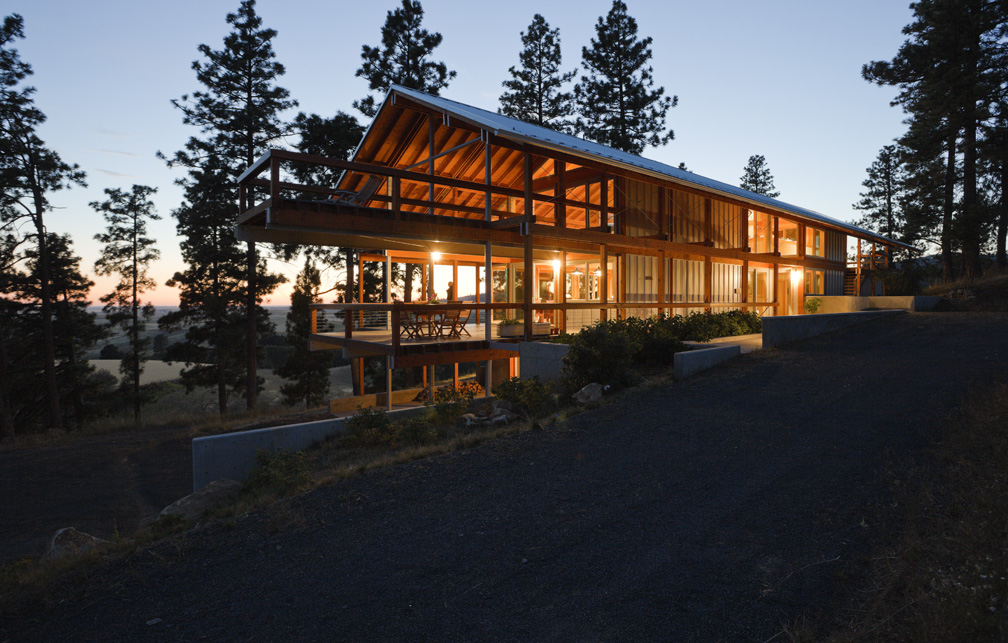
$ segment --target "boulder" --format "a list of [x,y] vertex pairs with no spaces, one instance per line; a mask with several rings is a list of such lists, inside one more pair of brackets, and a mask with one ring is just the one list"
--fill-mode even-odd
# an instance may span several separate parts
[[195,520],[201,517],[205,512],[214,508],[220,503],[229,499],[238,493],[243,484],[229,479],[220,479],[211,482],[196,492],[180,499],[165,508],[160,512],[160,516],[177,516],[189,520]]
[[466,413],[458,418],[457,423],[458,427],[464,428],[480,423],[480,419],[473,413]]
[[601,398],[605,389],[600,383],[591,383],[584,387],[572,396],[575,401],[583,405],[598,402]]
[[110,542],[79,531],[73,527],[58,529],[53,537],[46,552],[42,557],[42,561],[49,561],[88,552],[100,545]]

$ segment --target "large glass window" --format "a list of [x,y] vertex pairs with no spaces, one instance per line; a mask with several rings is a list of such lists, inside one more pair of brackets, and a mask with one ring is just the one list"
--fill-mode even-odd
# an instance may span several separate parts
[[805,294],[815,294],[820,295],[824,294],[824,271],[820,270],[805,270]]
[[769,253],[773,251],[772,230],[772,222],[770,214],[748,210],[748,235],[749,239],[748,244],[752,253]]
[[797,256],[799,239],[798,236],[798,224],[784,219],[780,219],[778,225],[778,250],[782,256]]
[[748,301],[752,303],[763,303],[772,301],[772,270],[765,268],[750,268],[748,278]]
[[810,227],[806,227],[805,252],[807,256],[824,257],[824,231]]
[[[602,273],[599,261],[567,261],[566,292],[568,301],[601,301],[601,279]],[[613,301],[614,285],[613,273],[614,265],[611,261],[608,266],[608,299]]]

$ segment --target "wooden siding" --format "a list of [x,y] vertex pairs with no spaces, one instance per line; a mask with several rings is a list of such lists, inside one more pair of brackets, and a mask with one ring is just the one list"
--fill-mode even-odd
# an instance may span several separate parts
[[837,231],[830,230],[826,230],[826,254],[825,258],[830,261],[846,262],[846,255],[847,235]]
[[720,248],[743,248],[746,244],[741,237],[744,223],[741,219],[743,212],[739,206],[712,199],[712,237],[713,247]]
[[[626,187],[625,234],[632,237],[639,237],[655,235],[659,233],[659,200],[662,191],[656,185],[628,179],[625,183]],[[630,287],[628,283],[628,293]]]
[[672,213],[671,232],[673,242],[688,243],[702,243],[704,239],[704,221],[705,199],[697,195],[678,190],[672,190],[672,199],[670,211]]
[[[741,289],[742,266],[722,263],[712,262],[711,303],[742,303]],[[725,307],[717,310],[727,310]]]

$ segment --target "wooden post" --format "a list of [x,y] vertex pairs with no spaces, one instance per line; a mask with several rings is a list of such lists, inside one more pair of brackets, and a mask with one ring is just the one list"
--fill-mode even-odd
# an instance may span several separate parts
[[[778,291],[778,285],[779,265],[775,262],[772,267],[772,300],[775,304],[779,304]],[[778,305],[774,307],[774,313],[776,317],[780,312],[780,307]]]
[[401,200],[400,177],[394,176],[391,181],[391,207],[394,215],[394,219],[397,221],[401,219]]
[[807,244],[806,235],[807,233],[805,224],[799,222],[798,227],[798,238],[797,253],[800,259],[804,259],[806,256],[806,250]]
[[459,296],[458,265],[458,261],[453,259],[452,263],[453,273],[453,294],[452,292],[453,297],[452,301],[459,301]]
[[485,341],[489,342],[491,338],[492,320],[493,316],[492,311],[489,306],[492,302],[492,295],[493,291],[492,286],[492,245],[490,241],[485,242],[485,281],[484,285],[486,309],[484,319]]
[[[384,303],[389,304],[391,301],[391,257],[386,250],[386,258],[384,266]],[[386,313],[386,328],[391,328],[391,311]]]
[[856,278],[856,287],[855,296],[861,296],[862,271],[862,264],[863,260],[862,256],[861,239],[857,237],[857,255]]
[[741,296],[740,300],[743,304],[742,309],[744,311],[749,310],[744,304],[748,303],[748,280],[749,264],[748,260],[743,260],[741,280],[740,279]]
[[358,367],[357,371],[358,381],[358,390],[360,395],[365,395],[364,380],[364,358],[358,358]]
[[[364,303],[363,262],[363,254],[359,253],[358,258],[358,303]],[[359,313],[359,326],[362,330],[364,327],[364,312],[362,309]]]
[[[603,244],[600,248],[600,278],[599,282],[600,298],[602,304],[608,304],[608,253],[606,245]],[[600,311],[600,321],[607,321],[607,309],[603,307]]]
[[[617,310],[618,319],[624,319],[626,316],[626,297],[627,255],[624,253],[619,256],[617,267],[617,303],[622,306]],[[621,215],[621,220],[625,220],[625,216]],[[621,224],[622,229],[625,224]]]
[[533,241],[530,226],[526,224],[526,233],[524,237],[524,273],[523,302],[524,324],[524,337],[525,341],[531,341],[533,336],[533,311],[532,307],[534,282]]
[[392,356],[385,356],[386,380],[386,409],[389,413],[392,409]]
[[434,158],[435,152],[435,130],[436,126],[432,115],[428,115],[429,156],[428,169],[431,180],[429,184],[428,196],[430,204],[429,207],[429,214],[433,216],[434,212],[433,202],[434,200],[434,184],[433,179],[435,172]]
[[780,256],[779,245],[779,217],[773,216],[773,252],[776,256]]
[[666,209],[666,188],[663,186],[658,186],[658,231],[660,238],[667,240]]
[[555,215],[556,227],[561,229],[566,228],[566,224],[567,210],[566,205],[565,168],[566,162],[554,159],[555,175],[555,189],[554,187],[555,199],[554,209]]
[[713,245],[712,236],[713,238],[712,205],[712,200],[709,198],[704,198],[704,245],[708,247]]
[[711,313],[711,308],[709,305],[712,302],[712,261],[710,256],[706,256],[704,260],[704,303],[708,305],[704,308],[707,313]]
[[600,187],[600,217],[599,230],[603,232],[607,232],[608,216],[608,199],[609,192],[608,189],[608,177],[605,172],[602,172]]
[[[557,277],[557,286],[556,301],[562,304],[566,304],[567,300],[566,281],[566,269],[567,271],[566,250],[560,251],[560,266]],[[566,333],[566,326],[567,312],[565,308],[557,311],[557,320],[559,332]]]
[[[666,303],[666,285],[665,274],[667,261],[666,252],[662,250],[659,257],[657,276],[657,285],[658,301],[662,304]],[[661,315],[665,312],[666,308],[662,305],[658,309],[657,313]],[[665,192],[663,188],[661,192]]]
[[533,205],[532,198],[533,188],[531,156],[530,152],[524,152],[524,207],[525,221],[523,225],[524,231],[524,279],[523,298],[524,320],[524,335],[525,341],[531,341],[533,336],[533,327],[532,306],[534,282],[533,246],[532,233]]

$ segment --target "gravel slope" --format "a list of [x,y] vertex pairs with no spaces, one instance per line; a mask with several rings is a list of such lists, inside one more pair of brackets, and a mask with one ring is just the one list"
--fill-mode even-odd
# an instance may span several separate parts
[[0,625],[0,639],[29,640],[516,640],[767,640],[800,615],[833,614],[850,590],[875,539],[883,538],[890,480],[926,445],[926,428],[940,421],[967,392],[1008,376],[1008,314],[955,313],[893,316],[774,350],[750,354],[687,382],[631,391],[607,406],[572,417],[565,425],[497,440],[471,450],[375,472],[286,501],[264,513],[202,528],[174,541],[104,565],[82,581],[64,585],[61,604]]

